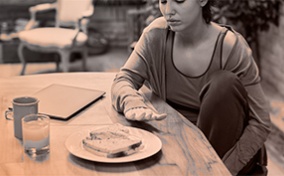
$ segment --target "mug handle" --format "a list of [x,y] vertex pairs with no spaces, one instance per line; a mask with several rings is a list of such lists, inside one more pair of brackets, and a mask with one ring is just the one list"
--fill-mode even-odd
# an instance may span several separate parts
[[9,109],[5,111],[5,116],[6,120],[13,120],[13,109],[11,108],[7,108]]

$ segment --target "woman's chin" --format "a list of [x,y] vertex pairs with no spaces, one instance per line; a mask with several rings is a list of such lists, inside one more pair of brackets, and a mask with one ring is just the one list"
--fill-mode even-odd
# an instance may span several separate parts
[[169,26],[172,31],[177,32],[183,31],[182,30],[180,26]]

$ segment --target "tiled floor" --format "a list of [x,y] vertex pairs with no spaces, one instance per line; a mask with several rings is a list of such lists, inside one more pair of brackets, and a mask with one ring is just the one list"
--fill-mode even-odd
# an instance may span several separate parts
[[[91,72],[92,71],[98,72],[105,71],[111,72],[116,71],[118,71],[121,66],[123,66],[129,55],[129,52],[127,48],[122,47],[120,48],[112,48],[107,52],[105,54],[97,55],[90,56],[87,60],[87,70]],[[56,67],[55,63],[28,63],[27,66],[26,71],[26,75],[32,74],[45,73],[50,73],[55,72]],[[23,66],[19,63],[15,64],[0,64],[0,77],[4,77],[17,76],[20,74],[22,67]],[[82,71],[81,62],[80,60],[79,60],[72,63],[70,69],[71,72],[78,72]]]
[[[92,56],[88,58],[87,65],[88,71],[97,71],[95,72],[105,71],[116,72],[124,64],[127,59],[129,55],[127,48],[117,48],[115,49],[111,49],[105,54]],[[279,129],[278,133],[284,134],[284,97],[279,96],[276,91],[272,89],[268,86],[263,84],[264,90],[267,95],[271,105],[271,119],[275,126]],[[284,137],[282,138],[276,137],[278,141],[276,145],[273,137],[272,141],[274,142],[268,141],[267,144],[269,160],[268,164],[269,176],[280,176],[284,175],[284,161],[280,156],[284,156],[284,151],[276,151],[275,148],[284,148]],[[50,73],[55,71],[55,64],[51,63],[35,64],[28,64],[26,74]],[[0,77],[5,77],[18,76],[21,70],[21,64],[0,64]],[[81,62],[77,61],[72,64],[70,71],[72,72],[81,71]],[[278,145],[280,146],[274,146]]]

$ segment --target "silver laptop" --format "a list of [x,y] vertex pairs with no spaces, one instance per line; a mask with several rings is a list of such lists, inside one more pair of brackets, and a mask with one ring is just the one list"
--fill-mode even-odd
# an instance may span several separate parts
[[88,89],[58,84],[53,84],[43,89],[42,89],[31,96],[39,98],[39,113],[45,114],[50,116],[51,118],[64,119],[64,120],[68,119],[76,114],[88,106],[104,96],[105,92],[100,90]]

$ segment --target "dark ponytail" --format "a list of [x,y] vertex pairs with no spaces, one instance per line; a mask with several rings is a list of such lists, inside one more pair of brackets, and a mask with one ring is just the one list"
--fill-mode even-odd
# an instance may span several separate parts
[[202,13],[203,13],[203,17],[206,23],[210,23],[212,19],[212,9],[211,9],[214,4],[215,0],[208,0],[207,4],[204,6],[202,10],[203,10]]

